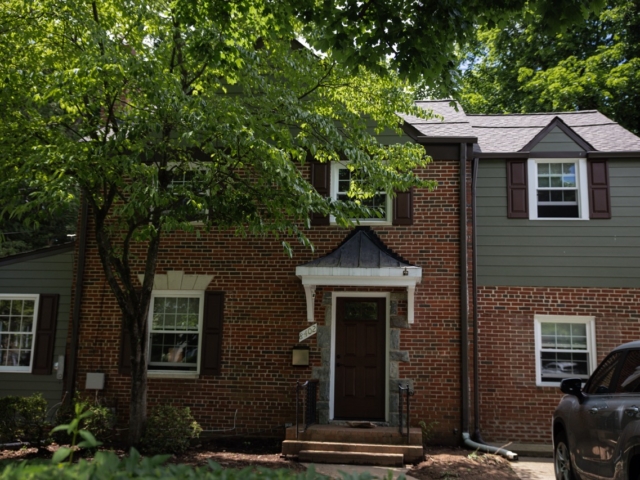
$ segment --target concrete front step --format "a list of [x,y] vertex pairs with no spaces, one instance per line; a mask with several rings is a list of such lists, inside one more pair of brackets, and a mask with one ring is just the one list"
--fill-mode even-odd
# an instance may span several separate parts
[[284,440],[282,445],[282,453],[285,455],[302,455],[302,452],[309,451],[347,452],[354,453],[364,453],[376,455],[383,454],[397,454],[402,455],[404,463],[419,463],[424,457],[422,446],[408,445],[392,445],[370,444],[327,442]]
[[329,451],[307,450],[299,452],[299,458],[300,462],[317,463],[346,464],[370,465],[390,467],[400,467],[404,466],[403,454],[385,453],[349,452],[335,451]]
[[422,446],[422,433],[420,428],[410,428],[409,443],[406,437],[400,434],[397,427],[353,428],[348,426],[328,425],[312,425],[305,432],[299,431],[296,437],[296,427],[291,427],[286,430],[286,440],[292,440],[326,442],[369,444],[390,445],[407,445]]

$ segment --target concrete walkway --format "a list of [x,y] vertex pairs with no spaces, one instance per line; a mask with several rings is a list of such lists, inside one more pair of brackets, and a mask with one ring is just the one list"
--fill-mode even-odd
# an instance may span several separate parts
[[[406,475],[408,468],[402,468],[350,465],[326,464],[314,464],[315,471],[334,479],[343,479],[342,471],[344,473],[351,474],[368,472],[374,477],[387,480],[388,478],[388,472],[392,472],[393,476],[393,480],[396,480],[400,475],[404,475],[407,480],[417,480],[413,477]],[[308,469],[312,464],[303,463]]]
[[555,480],[553,464],[553,460],[551,458],[529,457],[519,457],[518,461],[511,462],[512,469],[517,473],[521,480]]
[[[388,479],[388,472],[391,471],[393,475],[393,480],[397,479],[401,475],[405,475],[406,480],[416,480],[412,477],[407,475],[408,468],[398,468],[367,466],[328,464],[314,464],[315,471],[334,479],[343,479],[342,472],[349,474],[369,472],[374,477],[381,479]],[[521,480],[554,480],[553,462],[551,458],[528,457],[522,457],[517,461],[511,462],[511,466]],[[312,464],[304,464],[307,468]]]

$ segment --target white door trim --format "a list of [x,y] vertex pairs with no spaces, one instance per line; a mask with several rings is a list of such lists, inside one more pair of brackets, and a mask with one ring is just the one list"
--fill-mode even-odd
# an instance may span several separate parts
[[385,421],[389,421],[389,363],[390,319],[390,302],[391,292],[356,292],[342,291],[340,292],[332,292],[331,317],[331,335],[330,358],[330,386],[329,417],[330,421],[334,419],[335,371],[335,353],[336,323],[336,305],[338,297],[356,297],[385,298],[386,302],[385,323],[385,367],[385,385],[384,389],[385,409]]

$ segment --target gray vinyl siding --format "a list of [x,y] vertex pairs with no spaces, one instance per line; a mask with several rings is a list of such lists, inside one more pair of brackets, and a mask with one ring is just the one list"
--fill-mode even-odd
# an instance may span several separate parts
[[533,152],[580,152],[584,150],[579,146],[561,130],[556,126],[537,144],[530,150]]
[[[69,323],[73,264],[73,252],[66,252],[42,258],[27,260],[0,267],[0,294],[60,294],[59,302],[56,334],[54,352],[54,363],[60,355],[64,355]],[[0,372],[0,397],[10,395],[27,396],[40,391],[46,399],[51,407],[61,401],[63,390],[63,381],[56,379],[56,370],[50,375],[35,375],[23,373],[12,373]]]
[[507,219],[506,160],[482,160],[478,171],[477,200],[478,285],[596,287],[640,287],[640,159],[609,160],[609,165],[612,218],[607,220],[547,220]]

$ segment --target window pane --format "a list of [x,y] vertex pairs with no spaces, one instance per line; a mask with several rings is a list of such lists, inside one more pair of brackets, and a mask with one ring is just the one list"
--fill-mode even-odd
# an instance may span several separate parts
[[559,381],[564,378],[588,378],[588,353],[566,352],[541,352],[541,379],[544,381]]
[[154,299],[154,307],[153,312],[156,313],[163,313],[164,311],[165,299],[162,297],[157,297],[155,298]]
[[165,300],[165,312],[168,314],[173,314],[177,313],[177,298],[166,297]]
[[198,315],[196,314],[191,314],[187,316],[187,321],[189,329],[197,330],[198,328]]
[[551,348],[569,350],[587,350],[587,331],[586,324],[576,323],[557,323],[545,322],[541,324],[541,348],[546,349]]
[[177,309],[178,313],[182,314],[183,313],[187,313],[189,309],[188,307],[189,305],[189,298],[178,298],[177,301]]
[[566,174],[571,174],[575,175],[575,170],[576,166],[575,163],[563,163],[563,173]]
[[564,192],[557,190],[553,190],[551,191],[550,192],[550,200],[553,202],[562,202],[563,197],[562,194]]
[[541,190],[542,191],[538,191],[538,201],[541,202],[546,202],[550,201],[550,192]]
[[540,177],[538,180],[538,186],[542,188],[545,187],[549,187],[550,185],[549,178],[547,177]]
[[11,315],[14,316],[18,316],[22,314],[22,307],[23,301],[21,300],[12,300],[11,309]]
[[563,194],[563,200],[566,202],[575,202],[576,200],[576,191],[574,190],[572,191],[564,191]]
[[18,366],[25,367],[29,367],[30,363],[31,352],[30,350],[24,351],[25,350],[21,351],[20,352],[19,357],[19,361]]
[[563,187],[576,187],[576,180],[575,176],[563,176]]
[[10,315],[11,311],[11,300],[0,300],[0,315]]
[[22,318],[21,327],[21,331],[24,332],[31,332],[33,328],[33,317],[24,317]]
[[201,301],[197,298],[189,298],[189,306],[188,313],[198,315],[199,313],[199,301]]
[[551,178],[550,176],[551,187],[562,187],[562,178],[558,176],[552,176]]
[[562,172],[562,164],[558,163],[551,163],[550,166],[550,173],[553,174],[561,174]]
[[550,164],[548,163],[538,163],[538,171],[539,175],[548,175],[550,171]]
[[156,366],[163,369],[176,370],[195,370],[197,363],[197,356],[198,334],[164,334],[151,334],[151,343],[150,366]]
[[378,316],[378,302],[345,302],[345,310],[344,314],[346,320],[354,319],[371,320],[377,320]]
[[24,300],[22,314],[23,315],[33,316],[34,312],[34,306],[35,302],[32,300]]
[[187,321],[188,317],[189,316],[180,314],[176,316],[176,329],[186,329],[188,326]]

